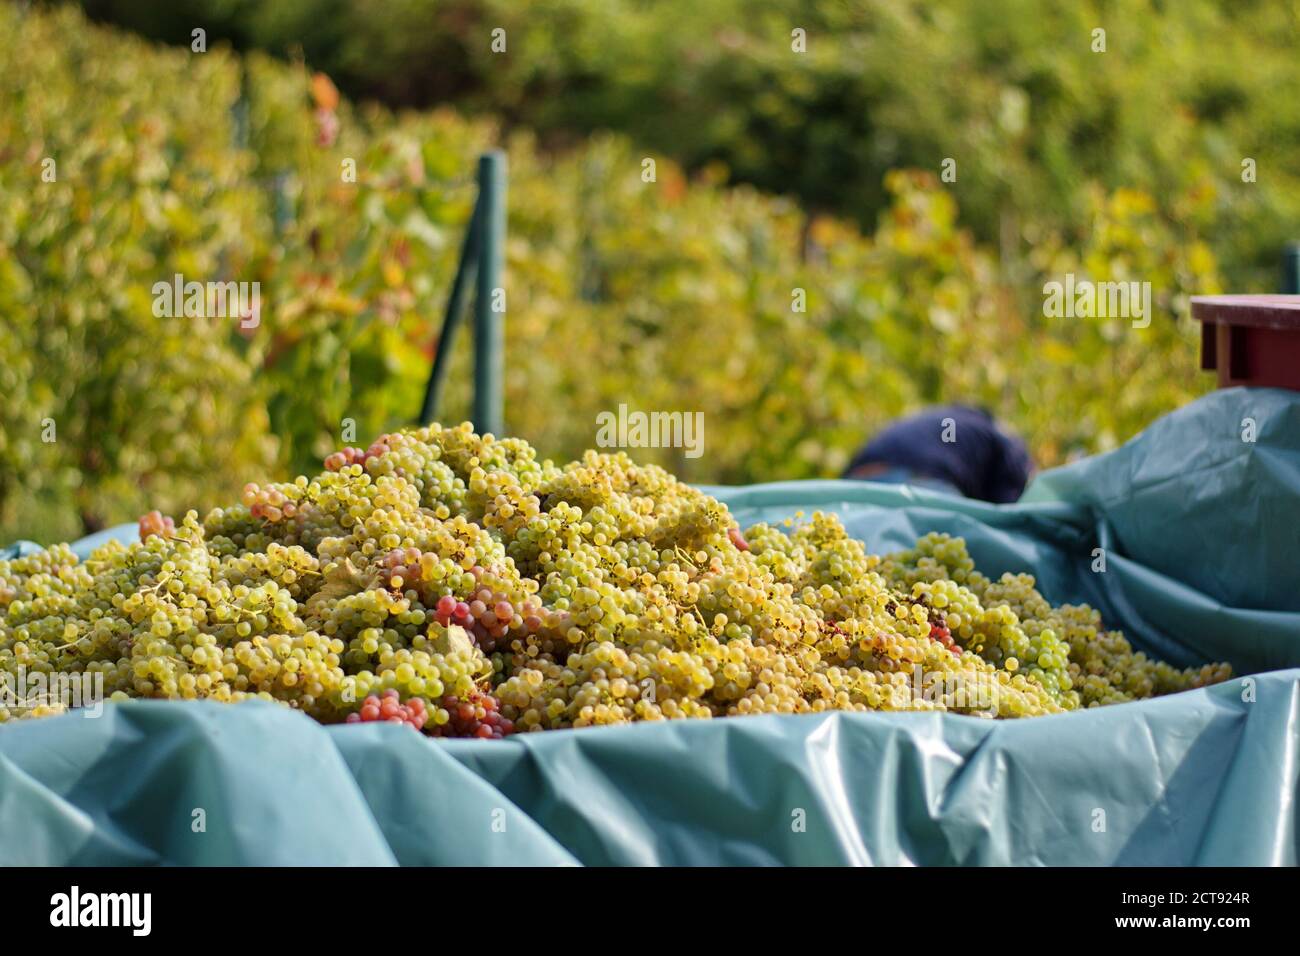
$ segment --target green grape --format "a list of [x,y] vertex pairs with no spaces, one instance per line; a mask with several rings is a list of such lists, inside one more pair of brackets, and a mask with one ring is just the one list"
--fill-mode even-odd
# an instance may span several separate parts
[[[868,554],[832,514],[798,515],[783,527],[757,525],[740,534],[724,505],[655,466],[593,451],[562,467],[538,461],[526,442],[475,435],[468,424],[386,434],[366,449],[334,453],[316,477],[244,488],[240,503],[175,522],[155,512],[141,521],[141,542],[104,545],[82,564],[64,545],[0,565],[0,674],[89,675],[112,697],[275,701],[330,723],[427,713],[429,719],[404,721],[434,735],[502,736],[506,733],[651,720],[867,710],[947,711],[998,717],[1032,716],[1168,693],[1226,678],[1222,664],[1180,671],[1145,657],[1086,606],[1052,606],[1023,573],[991,581],[977,571],[961,539],[927,534],[911,549],[882,557]],[[47,695],[0,709],[4,719],[58,713],[63,705]]]

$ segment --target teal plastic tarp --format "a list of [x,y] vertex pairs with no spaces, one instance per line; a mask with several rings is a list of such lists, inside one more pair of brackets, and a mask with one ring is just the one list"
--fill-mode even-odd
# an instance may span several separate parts
[[[1142,646],[1180,665],[1225,658],[1249,678],[1155,700],[1051,717],[1001,722],[941,714],[838,714],[698,721],[552,732],[494,741],[434,741],[393,725],[325,727],[277,706],[136,702],[107,707],[99,719],[72,715],[0,727],[0,863],[746,864],[1296,864],[1300,851],[1296,796],[1300,765],[1300,395],[1278,390],[1220,391],[1160,421],[1118,451],[1043,474],[1018,505],[998,507],[913,489],[844,482],[800,482],[718,490],[742,522],[784,519],[797,510],[834,510],[874,551],[895,550],[930,529],[961,534],[984,572],[1032,570],[1050,600],[1091,602]],[[1092,571],[1097,547],[1105,549],[1106,571]]]

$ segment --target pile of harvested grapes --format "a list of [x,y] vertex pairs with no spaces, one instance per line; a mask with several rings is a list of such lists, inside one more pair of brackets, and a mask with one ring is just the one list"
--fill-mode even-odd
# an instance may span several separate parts
[[60,712],[60,676],[101,687],[104,697],[278,701],[326,723],[394,720],[439,736],[501,737],[512,732],[675,718],[851,710],[945,710],[991,717],[1039,715],[1153,696],[1224,680],[1226,664],[1181,671],[1137,653],[1088,606],[1051,606],[1023,573],[992,581],[976,571],[961,539],[927,534],[913,549],[883,557],[867,554],[832,514],[740,531],[725,506],[659,468],[592,451],[563,467],[540,461],[526,441],[476,435],[468,424],[387,434],[365,450],[348,448],[329,457],[320,476],[244,489],[241,503],[176,522],[155,512],[142,518],[138,544],[109,543],[80,563],[66,545],[0,564],[0,679],[19,691],[0,699],[0,720]]

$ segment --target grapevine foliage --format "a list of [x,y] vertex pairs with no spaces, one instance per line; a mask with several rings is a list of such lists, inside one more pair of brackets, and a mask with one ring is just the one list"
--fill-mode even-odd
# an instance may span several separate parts
[[[0,409],[0,539],[62,540],[156,507],[172,513],[212,507],[232,484],[269,472],[304,471],[337,446],[407,424],[419,405],[474,192],[475,157],[501,138],[494,126],[443,112],[393,114],[377,107],[352,108],[323,77],[260,55],[162,48],[89,24],[71,9],[35,10],[0,4]],[[705,455],[648,449],[646,456],[690,481],[735,482],[835,475],[870,431],[925,402],[980,402],[1028,437],[1041,466],[1111,447],[1209,386],[1197,371],[1195,334],[1184,314],[1189,291],[1216,291],[1215,259],[1188,228],[1214,196],[1191,189],[1173,220],[1142,191],[1092,189],[1081,204],[1078,233],[1037,230],[1027,273],[1014,275],[958,225],[955,198],[929,172],[893,171],[882,182],[890,203],[871,233],[745,188],[722,188],[709,170],[691,178],[660,156],[654,183],[642,180],[644,154],[620,136],[597,136],[561,154],[544,152],[524,133],[506,139],[510,162],[505,405],[508,428],[559,460],[575,457],[593,443],[597,414],[619,407],[704,413]],[[1153,283],[1155,315],[1145,330],[1119,320],[1044,317],[1042,283],[1068,270],[1097,281],[1140,277]],[[261,322],[155,316],[151,288],[179,273],[192,280],[260,282]],[[472,379],[465,335],[453,359],[443,418],[467,414]]]

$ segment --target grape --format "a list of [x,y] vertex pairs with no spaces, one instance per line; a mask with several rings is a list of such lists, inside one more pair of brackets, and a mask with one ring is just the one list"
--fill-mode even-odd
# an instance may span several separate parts
[[498,700],[489,693],[477,691],[462,699],[449,695],[443,698],[437,712],[432,732],[434,736],[488,739],[500,739],[514,731],[513,722],[500,714]]
[[423,729],[428,720],[429,716],[424,699],[419,697],[409,698],[404,704],[400,699],[399,693],[391,688],[381,696],[370,695],[364,701],[359,711],[351,713],[346,718],[346,723],[357,723],[381,721],[401,723],[418,730]]
[[[401,722],[434,736],[499,739],[515,732],[657,720],[850,710],[941,710],[995,717],[1031,716],[1154,696],[1225,679],[1224,664],[1180,671],[1137,652],[1087,606],[1052,606],[1023,573],[993,581],[979,573],[960,538],[927,534],[913,548],[883,557],[869,554],[831,514],[797,515],[780,527],[758,524],[742,532],[723,505],[657,467],[639,465],[623,454],[588,454],[563,466],[540,461],[525,442],[476,434],[468,424],[389,433],[362,451],[336,452],[316,477],[244,488],[239,503],[176,522],[155,512],[142,518],[139,543],[107,543],[82,563],[64,546],[0,564],[0,674],[91,675],[114,698],[269,700],[300,710],[324,723]],[[9,701],[0,719],[56,713],[63,704],[47,698]]]
[[157,535],[163,537],[171,537],[175,531],[174,520],[170,517],[163,516],[159,511],[155,510],[142,516],[139,520],[139,535],[142,542],[152,535]]

